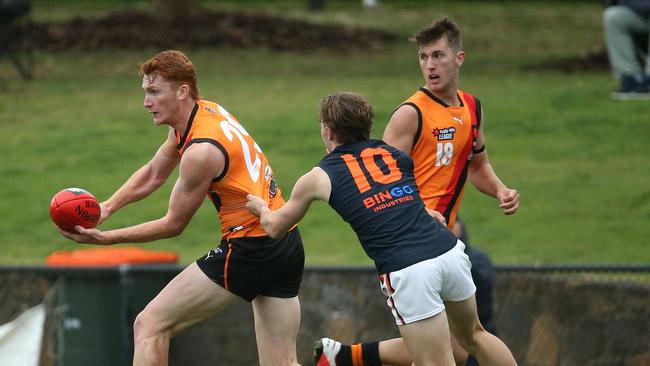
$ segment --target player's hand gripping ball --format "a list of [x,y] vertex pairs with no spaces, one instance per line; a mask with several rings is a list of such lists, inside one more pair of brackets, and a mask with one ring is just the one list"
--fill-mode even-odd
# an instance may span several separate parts
[[76,232],[74,228],[77,225],[87,228],[94,228],[98,223],[101,215],[101,211],[99,203],[95,197],[91,193],[79,188],[67,188],[55,194],[50,203],[50,215],[54,223],[63,230],[70,232]]

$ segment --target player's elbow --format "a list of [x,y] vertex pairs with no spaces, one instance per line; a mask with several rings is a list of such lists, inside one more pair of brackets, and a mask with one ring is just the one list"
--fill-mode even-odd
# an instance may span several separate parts
[[170,227],[169,233],[169,237],[176,237],[182,234],[186,226],[182,225],[184,226],[174,226]]
[[167,181],[167,177],[165,176],[156,176],[152,178],[150,182],[150,185],[154,190],[159,188],[161,186]]
[[181,235],[187,226],[188,222],[184,220],[175,219],[167,217],[164,224],[165,225],[166,237],[170,238],[175,237]]

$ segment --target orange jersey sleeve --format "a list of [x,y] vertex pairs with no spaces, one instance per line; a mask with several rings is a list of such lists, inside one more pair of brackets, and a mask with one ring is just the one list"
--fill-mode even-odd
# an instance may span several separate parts
[[227,111],[221,106],[215,103],[199,99],[192,114],[186,131],[182,132],[176,131],[178,144],[177,148],[181,157],[189,145],[196,143],[211,143],[221,150],[225,157],[225,166],[223,172],[212,180],[207,196],[211,199],[219,213],[222,230],[222,239],[227,239],[239,237],[255,237],[267,235],[261,226],[257,217],[251,214],[245,207],[249,193],[262,197],[273,211],[285,205],[280,190],[273,177],[273,171],[261,149],[239,122]]
[[411,105],[418,113],[418,128],[411,153],[414,163],[414,174],[423,200],[428,208],[437,210],[445,216],[449,227],[453,227],[457,213],[463,194],[467,176],[468,167],[478,135],[479,118],[477,112],[478,99],[459,90],[458,94],[462,102],[461,106],[449,106],[422,87],[401,105]]

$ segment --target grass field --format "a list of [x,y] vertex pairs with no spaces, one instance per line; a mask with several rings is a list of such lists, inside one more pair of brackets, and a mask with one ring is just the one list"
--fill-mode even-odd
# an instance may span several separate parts
[[[562,58],[582,56],[603,46],[600,18],[602,9],[597,3],[493,2],[382,2],[382,8],[364,12],[357,3],[328,1],[325,12],[306,11],[306,1],[217,1],[209,6],[270,12],[315,21],[374,27],[393,31],[403,36],[404,41],[385,49],[352,51],[341,54],[325,50],[303,53],[225,48],[184,49],[196,65],[202,95],[225,106],[246,126],[270,159],[286,198],[295,180],[323,156],[316,115],[320,97],[335,90],[352,90],[367,95],[377,110],[373,137],[380,137],[392,109],[421,85],[415,50],[406,38],[432,19],[446,13],[456,18],[464,31],[466,54],[460,85],[480,97],[485,109],[487,147],[496,171],[505,182],[519,190],[522,198],[519,214],[510,217],[502,216],[495,201],[468,186],[461,210],[473,243],[491,254],[496,263],[650,263],[647,241],[650,236],[650,175],[647,140],[650,135],[650,103],[610,101],[609,93],[616,85],[607,71],[566,74],[551,70],[531,71],[524,66]],[[0,264],[41,263],[50,251],[77,248],[53,230],[47,209],[51,196],[63,187],[78,186],[90,190],[101,199],[108,197],[131,173],[149,159],[166,134],[166,128],[154,128],[144,109],[136,65],[160,50],[148,49],[139,51],[110,50],[87,53],[38,54],[37,76],[33,82],[22,82],[6,60],[0,60],[0,124],[4,131],[3,155],[0,170]],[[316,204],[301,224],[309,264],[369,264],[350,228],[324,204]],[[149,249],[176,250],[186,264],[219,242],[219,228],[212,205],[206,202],[181,237],[146,245]],[[57,5],[45,0],[33,3],[36,19],[65,19],[75,15],[100,15],[106,10],[127,7],[147,7],[147,3],[128,1],[71,2]],[[165,211],[173,177],[158,193],[117,213],[104,226],[114,228],[160,217]]]

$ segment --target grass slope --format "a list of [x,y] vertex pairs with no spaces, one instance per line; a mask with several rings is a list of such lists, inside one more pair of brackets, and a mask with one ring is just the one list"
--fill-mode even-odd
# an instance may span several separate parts
[[[303,1],[264,2],[246,1],[246,10],[276,13],[317,21],[384,28],[402,34],[405,42],[386,49],[352,51],[344,54],[322,51],[305,54],[223,48],[204,50],[185,50],[196,64],[202,96],[220,102],[246,126],[270,159],[285,197],[297,178],[319,161],[323,154],[316,117],[319,98],[335,90],[353,90],[367,95],[376,108],[376,124],[373,136],[379,138],[394,107],[413,92],[421,83],[414,47],[405,39],[435,17],[446,14],[456,17],[464,31],[467,56],[461,78],[462,87],[480,97],[485,109],[487,146],[493,165],[504,182],[520,190],[523,198],[519,214],[507,218],[501,214],[495,201],[468,186],[461,210],[473,243],[487,250],[497,263],[650,263],[647,239],[650,235],[650,199],[647,138],[650,134],[648,102],[613,102],[608,94],[616,85],[607,71],[564,75],[553,70],[525,71],[524,66],[564,57],[581,56],[602,46],[599,5],[586,3],[500,2],[399,2],[394,6],[382,1],[382,8],[365,12],[356,4],[329,1],[325,12],[308,12]],[[64,240],[52,227],[46,210],[52,195],[63,187],[81,186],[106,199],[131,173],[149,159],[166,134],[165,128],[154,128],[143,107],[136,65],[159,50],[137,51],[103,51],[92,53],[38,54],[37,78],[28,84],[18,79],[8,62],[0,61],[0,74],[5,82],[0,92],[0,124],[4,131],[4,152],[0,169],[0,263],[40,263],[53,250],[78,248],[77,244]],[[301,224],[309,264],[369,264],[350,228],[324,203],[315,204]],[[220,230],[211,204],[206,202],[182,237],[148,244],[147,248],[178,251],[183,262],[189,262],[217,244]],[[174,176],[158,193],[117,213],[104,226],[114,228],[160,217],[165,211]],[[91,8],[80,2],[57,4],[36,1],[34,8],[37,19],[63,19],[75,14],[97,15],[108,9],[147,6],[138,2],[96,1]],[[238,8],[242,3],[221,0],[208,6]]]

